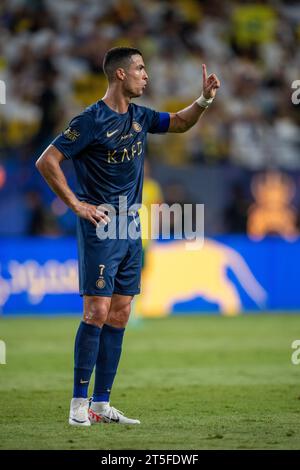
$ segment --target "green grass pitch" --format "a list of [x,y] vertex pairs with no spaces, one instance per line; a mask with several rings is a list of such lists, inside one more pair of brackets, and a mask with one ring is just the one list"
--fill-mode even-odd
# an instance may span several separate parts
[[300,315],[259,315],[247,315],[230,318],[215,316],[183,316],[146,320],[129,324],[118,374],[112,391],[111,404],[132,417],[141,419],[141,426],[97,425],[87,429],[68,426],[69,403],[72,389],[73,343],[80,317],[24,318],[0,319],[0,339],[5,340],[7,351],[7,365],[0,365],[0,449],[144,449],[148,450],[161,449],[300,449],[300,365],[291,365],[292,341],[300,338]]

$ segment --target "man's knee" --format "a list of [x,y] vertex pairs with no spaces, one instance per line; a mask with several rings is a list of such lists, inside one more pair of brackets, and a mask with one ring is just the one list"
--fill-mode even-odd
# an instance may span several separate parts
[[100,327],[105,323],[107,319],[110,306],[110,298],[102,297],[85,297],[84,306],[84,320],[86,323],[93,324]]
[[118,307],[118,309],[110,309],[108,317],[106,323],[112,326],[123,328],[126,326],[130,315],[131,308],[131,304],[129,302],[128,304]]

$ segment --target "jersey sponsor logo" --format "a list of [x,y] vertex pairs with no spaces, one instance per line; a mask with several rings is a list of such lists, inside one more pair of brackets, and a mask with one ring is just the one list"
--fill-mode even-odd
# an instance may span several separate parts
[[69,128],[66,129],[63,134],[65,137],[73,142],[80,136],[80,133],[76,130],[69,127]]
[[127,148],[125,147],[122,151],[112,150],[108,150],[108,157],[107,159],[108,163],[115,164],[126,162],[130,161],[137,157],[141,155],[143,151],[143,146],[141,141],[136,142],[138,143],[132,145],[132,146]]
[[132,125],[133,129],[137,132],[141,132],[142,131],[142,127],[138,122],[134,121],[133,121]]
[[115,130],[110,132],[108,131],[107,130],[106,136],[109,138],[113,136],[117,131],[118,133],[118,129]]
[[80,384],[86,384],[90,382],[88,380],[84,381],[85,380],[80,379]]

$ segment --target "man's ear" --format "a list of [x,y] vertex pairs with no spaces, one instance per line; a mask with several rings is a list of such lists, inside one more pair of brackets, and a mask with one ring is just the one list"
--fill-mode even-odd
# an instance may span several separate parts
[[125,70],[122,68],[118,68],[116,71],[116,76],[119,80],[123,81],[125,79],[126,75]]

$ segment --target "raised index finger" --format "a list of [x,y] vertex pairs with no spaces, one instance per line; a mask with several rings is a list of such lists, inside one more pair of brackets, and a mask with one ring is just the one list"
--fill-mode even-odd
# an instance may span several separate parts
[[207,74],[206,65],[204,64],[202,64],[203,80],[203,85],[205,85],[207,80]]

